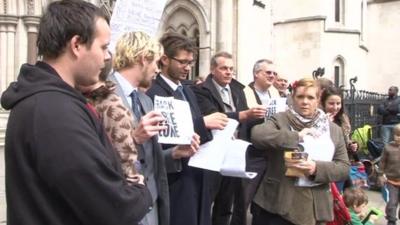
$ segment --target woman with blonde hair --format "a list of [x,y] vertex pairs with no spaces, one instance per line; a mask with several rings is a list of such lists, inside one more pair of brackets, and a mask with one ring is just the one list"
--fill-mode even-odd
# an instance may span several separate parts
[[292,96],[293,104],[287,111],[276,114],[264,123],[253,128],[251,138],[256,148],[264,151],[268,160],[267,168],[252,204],[253,225],[303,225],[322,224],[333,220],[333,203],[329,188],[331,182],[343,180],[348,176],[349,164],[342,131],[336,124],[332,123],[324,112],[318,108],[320,97],[320,88],[318,83],[311,79],[302,79],[292,84],[293,90]]

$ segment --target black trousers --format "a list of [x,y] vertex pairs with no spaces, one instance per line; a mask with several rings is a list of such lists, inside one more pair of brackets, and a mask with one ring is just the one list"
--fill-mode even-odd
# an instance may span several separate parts
[[284,219],[279,215],[271,213],[265,210],[256,204],[252,202],[251,208],[251,212],[253,216],[252,225],[294,225],[294,224]]
[[227,177],[223,176],[216,172],[211,172],[209,176],[211,182],[210,193],[213,201],[212,214],[212,225],[229,225],[230,223],[231,217],[233,213],[233,204],[243,197],[241,196],[235,196],[236,193],[240,194],[240,189],[241,187],[239,178]]

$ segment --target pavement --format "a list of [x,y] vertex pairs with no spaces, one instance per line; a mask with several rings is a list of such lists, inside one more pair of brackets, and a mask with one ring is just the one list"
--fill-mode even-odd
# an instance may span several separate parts
[[[6,206],[5,195],[4,174],[4,150],[0,148],[0,224],[6,224]],[[368,207],[374,207],[378,208],[384,212],[385,206],[385,204],[381,196],[381,192],[371,191],[367,191],[367,194],[369,198],[369,202]],[[385,218],[379,218],[375,223],[375,225],[384,225],[387,223],[386,222]],[[252,223],[247,223],[250,224]]]

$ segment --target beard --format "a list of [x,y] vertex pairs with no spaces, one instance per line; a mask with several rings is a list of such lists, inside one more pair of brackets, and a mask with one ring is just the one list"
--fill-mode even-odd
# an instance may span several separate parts
[[150,88],[151,84],[152,84],[152,80],[142,79],[139,83],[139,87],[142,88],[146,89]]

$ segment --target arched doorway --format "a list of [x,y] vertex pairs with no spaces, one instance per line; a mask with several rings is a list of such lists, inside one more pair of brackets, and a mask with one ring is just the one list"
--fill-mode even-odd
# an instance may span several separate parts
[[209,73],[210,51],[210,30],[208,21],[204,10],[198,2],[194,0],[173,0],[168,2],[164,10],[161,20],[160,29],[158,35],[160,36],[165,32],[176,32],[186,36],[194,41],[199,50],[197,57],[197,62],[188,78],[192,80],[200,76],[205,76]]

